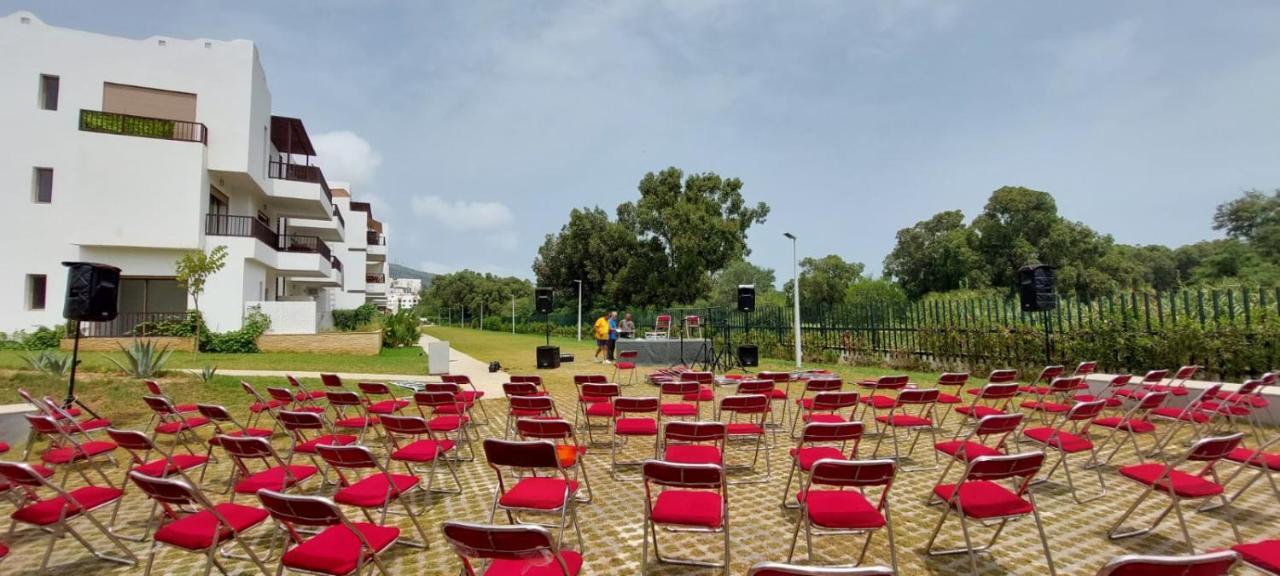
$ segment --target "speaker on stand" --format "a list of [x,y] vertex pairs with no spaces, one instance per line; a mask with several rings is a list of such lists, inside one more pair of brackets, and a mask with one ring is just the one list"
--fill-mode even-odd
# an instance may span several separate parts
[[750,319],[755,307],[755,285],[739,285],[737,291],[737,310],[744,315],[745,342],[736,348],[736,359],[739,366],[745,368],[752,367],[758,367],[759,363],[758,347],[750,342]]
[[74,391],[78,359],[78,350],[81,334],[80,325],[81,321],[104,322],[114,320],[118,314],[118,296],[121,269],[109,265],[85,262],[62,262],[68,268],[67,283],[63,314],[64,318],[72,320],[74,329],[72,362],[69,376],[67,396],[64,402],[64,407],[69,407],[76,401]]
[[543,314],[545,327],[546,345],[537,347],[536,352],[536,361],[538,369],[554,369],[560,367],[560,350],[558,346],[551,346],[550,341],[551,326],[549,320],[549,315],[553,308],[552,289],[547,287],[535,287],[535,308],[537,312]]
[[1055,267],[1045,265],[1023,266],[1018,271],[1018,286],[1021,309],[1025,312],[1041,312],[1044,332],[1045,365],[1052,364],[1051,317],[1050,311],[1056,308]]

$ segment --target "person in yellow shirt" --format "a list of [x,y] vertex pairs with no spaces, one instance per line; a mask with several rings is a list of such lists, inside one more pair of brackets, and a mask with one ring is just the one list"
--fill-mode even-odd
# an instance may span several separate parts
[[599,364],[602,360],[601,357],[603,354],[605,363],[609,363],[608,355],[608,351],[610,340],[610,331],[608,313],[602,315],[594,322],[593,329],[593,335],[596,341],[597,347],[594,356],[594,361]]

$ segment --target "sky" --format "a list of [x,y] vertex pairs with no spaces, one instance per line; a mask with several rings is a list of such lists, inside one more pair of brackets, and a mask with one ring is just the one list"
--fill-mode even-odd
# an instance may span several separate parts
[[898,231],[943,210],[959,209],[972,219],[997,187],[1017,184],[1053,193],[1062,214],[1126,243],[1179,245],[1220,236],[1210,227],[1214,207],[1248,189],[1280,188],[1280,41],[1280,3],[1267,1],[1193,2],[774,1],[468,2],[313,1],[231,2],[129,1],[110,4],[0,0],[0,14],[28,8],[48,24],[138,38],[159,35],[188,38],[249,39],[257,42],[277,114],[302,118],[320,152],[316,161],[333,180],[351,180],[355,195],[373,201],[375,216],[390,223],[390,261],[437,273],[464,269],[532,278],[530,266],[545,235],[559,231],[572,207],[614,207],[638,196],[636,185],[644,173],[670,167],[742,178],[748,202],[765,201],[773,208],[768,221],[750,229],[751,261],[790,277],[793,249],[783,232],[797,234],[800,257],[837,254],[878,275]]

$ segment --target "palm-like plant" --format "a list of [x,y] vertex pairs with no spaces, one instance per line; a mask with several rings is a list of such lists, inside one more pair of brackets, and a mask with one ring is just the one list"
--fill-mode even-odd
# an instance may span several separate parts
[[69,354],[61,354],[48,350],[43,350],[31,356],[25,355],[20,356],[30,364],[32,368],[41,372],[55,376],[62,376],[66,374],[70,371],[72,363],[72,356]]
[[137,378],[150,378],[161,373],[171,353],[168,345],[158,346],[154,340],[142,340],[134,339],[131,347],[126,348],[122,345],[119,346],[127,362],[121,362],[112,357],[107,357],[111,362],[131,376]]
[[203,383],[209,383],[213,379],[217,371],[217,366],[207,364],[202,367],[199,377]]

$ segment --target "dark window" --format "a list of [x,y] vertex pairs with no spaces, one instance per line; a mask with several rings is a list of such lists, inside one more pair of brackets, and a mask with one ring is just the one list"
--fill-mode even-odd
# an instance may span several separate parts
[[42,110],[57,110],[58,106],[59,88],[60,80],[58,76],[45,75],[41,75],[40,94],[40,105]]
[[33,183],[33,201],[39,203],[51,203],[52,199],[53,173],[53,169],[36,167],[34,170]]
[[32,274],[27,276],[28,292],[28,308],[31,310],[41,310],[45,309],[46,303],[46,289],[47,279],[45,275],[38,275]]

